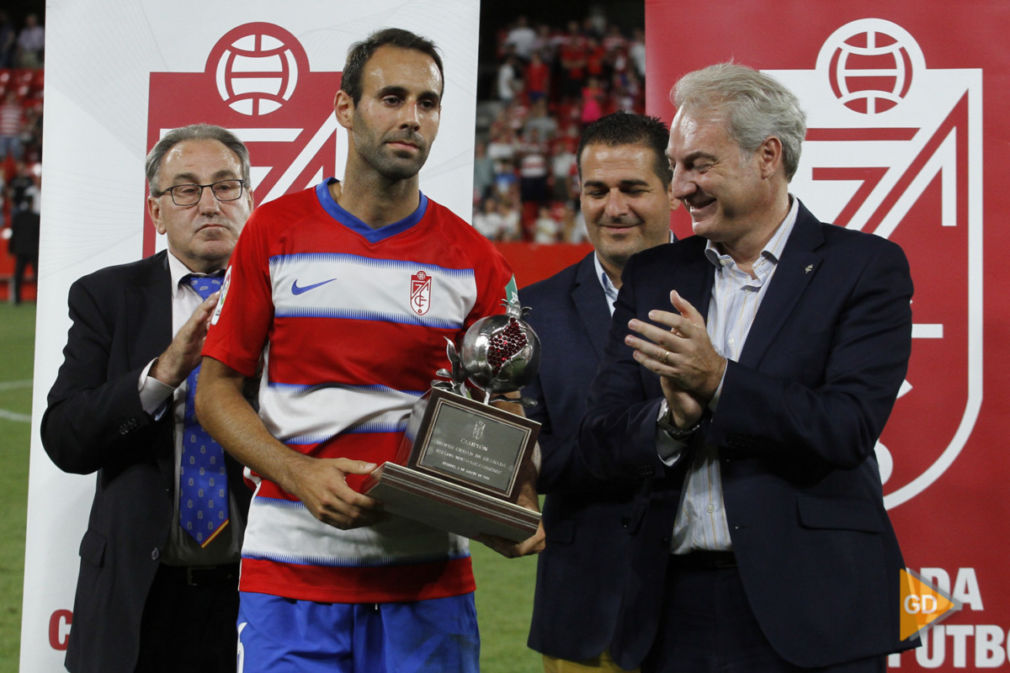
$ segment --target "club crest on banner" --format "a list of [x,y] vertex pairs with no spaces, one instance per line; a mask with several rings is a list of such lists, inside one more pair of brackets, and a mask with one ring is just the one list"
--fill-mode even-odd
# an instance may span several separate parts
[[[215,76],[219,96],[230,108],[242,114],[255,117],[267,115],[281,108],[292,96],[298,81],[299,61],[306,62],[300,43],[287,41],[291,36],[284,31],[258,32],[262,27],[243,26],[227,35],[211,53],[217,57]],[[237,33],[237,38],[222,48],[222,43]],[[301,59],[295,54],[296,48]]]
[[430,307],[432,278],[422,270],[420,270],[411,276],[410,295],[410,305],[413,311],[418,315],[424,315],[428,312]]
[[828,77],[836,98],[848,108],[858,112],[871,115],[886,111],[898,105],[908,93],[914,72],[908,46],[886,30],[879,30],[877,26],[855,22],[836,34],[841,41],[837,46],[833,45],[829,58]]
[[982,69],[930,69],[916,38],[894,22],[868,17],[842,25],[824,41],[813,70],[766,70],[798,95],[807,115],[808,131],[800,166],[790,188],[820,219],[897,241],[908,255],[914,284],[912,361],[891,416],[876,449],[888,509],[913,498],[939,479],[960,453],[976,422],[982,398],[982,80]]
[[[251,160],[251,179],[257,205],[286,193],[304,189],[335,173],[337,166],[338,126],[332,111],[333,98],[340,85],[341,72],[311,72],[305,50],[295,36],[283,28],[272,23],[257,22],[242,24],[226,33],[210,46],[204,72],[152,72],[150,78],[147,150],[168,130],[196,122],[212,123],[230,129],[248,146]],[[156,233],[149,217],[145,215],[143,252],[146,257],[155,251]]]

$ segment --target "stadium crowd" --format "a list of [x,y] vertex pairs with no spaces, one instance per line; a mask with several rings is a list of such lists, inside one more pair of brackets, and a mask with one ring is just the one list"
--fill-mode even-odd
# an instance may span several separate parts
[[21,303],[21,288],[28,277],[26,269],[30,266],[32,275],[37,275],[41,174],[41,158],[44,72],[43,67],[45,30],[37,14],[29,13],[19,21],[13,20],[8,12],[0,9],[0,235],[7,243],[7,250],[13,261],[13,269],[9,279],[6,268],[0,279],[8,282],[8,299],[14,303]]
[[15,25],[6,12],[0,10],[0,195],[3,201],[3,227],[10,226],[12,214],[25,207],[38,208],[38,192],[41,170],[42,125],[44,30],[36,14],[28,14],[20,26]]
[[596,8],[582,20],[569,20],[562,25],[532,24],[523,15],[497,32],[493,63],[482,63],[480,69],[493,72],[493,84],[478,102],[474,173],[474,226],[492,240],[546,243],[585,241],[585,228],[578,210],[578,180],[575,154],[583,127],[601,117],[619,110],[644,113],[645,37],[641,27],[625,28]]

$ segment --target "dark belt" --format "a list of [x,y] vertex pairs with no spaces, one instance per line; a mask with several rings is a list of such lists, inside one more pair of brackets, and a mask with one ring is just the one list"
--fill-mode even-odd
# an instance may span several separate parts
[[713,570],[733,568],[738,567],[733,551],[719,551],[697,550],[684,554],[677,554],[671,555],[670,568],[688,570]]
[[161,579],[176,584],[190,586],[213,586],[226,585],[237,586],[239,574],[239,563],[232,563],[214,566],[171,566],[162,564],[159,568],[159,575]]

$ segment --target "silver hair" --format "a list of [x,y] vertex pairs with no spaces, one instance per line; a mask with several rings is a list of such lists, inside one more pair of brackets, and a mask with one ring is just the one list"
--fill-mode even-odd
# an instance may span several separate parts
[[165,155],[178,143],[189,140],[216,140],[222,143],[236,155],[241,165],[242,176],[247,190],[251,191],[250,170],[250,162],[248,150],[242,141],[230,131],[219,126],[202,123],[197,123],[171,130],[158,141],[147,156],[145,164],[146,176],[152,196],[157,196],[161,193],[156,184],[161,164]]
[[805,113],[801,110],[797,97],[774,78],[748,67],[732,63],[720,63],[686,74],[676,83],[671,94],[672,101],[677,108],[693,112],[710,109],[725,113],[728,133],[744,152],[751,154],[769,137],[774,136],[780,140],[783,148],[783,164],[787,180],[791,180],[797,169],[806,128]]

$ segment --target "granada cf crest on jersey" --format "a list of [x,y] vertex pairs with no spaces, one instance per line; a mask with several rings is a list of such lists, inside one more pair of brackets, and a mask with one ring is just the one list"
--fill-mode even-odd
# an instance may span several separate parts
[[[163,134],[174,128],[197,122],[217,124],[234,132],[248,147],[251,159],[251,179],[257,205],[286,193],[306,188],[335,173],[337,161],[337,123],[332,112],[333,97],[340,85],[341,72],[311,72],[307,55],[299,41],[287,30],[274,24],[257,22],[243,24],[222,35],[215,44],[209,44],[204,72],[155,72],[150,74],[150,85],[147,148],[151,148]],[[156,233],[147,215],[145,221],[143,251],[145,256],[154,252]]]
[[410,305],[412,310],[418,315],[425,315],[430,308],[432,280],[431,276],[427,275],[423,270],[420,270],[411,276],[410,289]]

